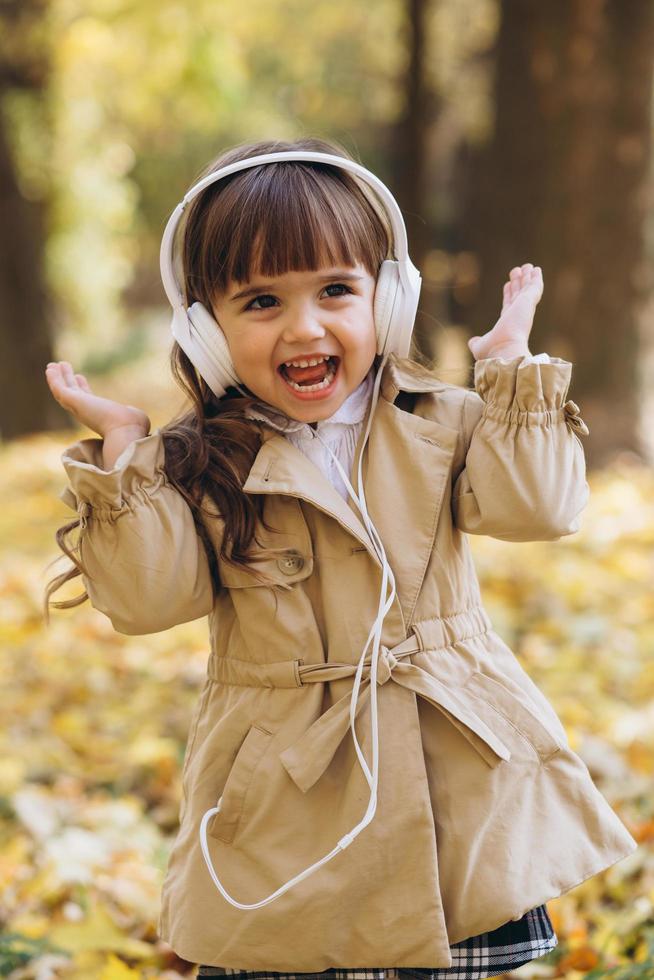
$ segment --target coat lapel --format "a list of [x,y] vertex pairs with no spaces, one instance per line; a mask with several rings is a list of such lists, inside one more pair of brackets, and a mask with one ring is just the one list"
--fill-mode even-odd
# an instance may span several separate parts
[[422,411],[434,412],[434,400],[427,399],[417,402],[413,414],[393,404],[399,390],[420,393],[435,391],[443,385],[433,377],[411,377],[398,369],[391,373],[387,383],[382,382],[382,392],[370,436],[370,445],[364,456],[364,485],[369,515],[380,536],[396,580],[396,586],[405,622],[410,622],[435,543],[436,532],[458,438],[458,431],[418,413]]
[[[280,433],[265,430],[263,434],[264,440],[243,487],[244,492],[259,494],[271,493],[292,495],[307,501],[338,521],[376,557],[369,535],[357,512],[349,506],[314,463]],[[357,449],[359,453],[363,432]],[[350,474],[351,483],[354,477]]]
[[[379,534],[395,576],[405,614],[413,610],[434,541],[438,519],[457,439],[457,431],[432,419],[405,411],[393,403],[400,391],[420,393],[439,390],[447,387],[424,369],[407,360],[391,355],[384,368],[379,397],[362,466],[363,483],[369,515]],[[341,523],[367,550],[377,565],[381,565],[363,520],[351,498],[344,500],[315,464],[281,434],[264,427],[262,444],[243,487],[246,493],[280,493],[301,497]],[[356,473],[367,422],[366,415],[353,460],[350,482],[356,487]]]

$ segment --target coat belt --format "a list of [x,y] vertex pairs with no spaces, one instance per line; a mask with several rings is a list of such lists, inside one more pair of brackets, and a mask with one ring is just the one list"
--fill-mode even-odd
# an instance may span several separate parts
[[[377,684],[383,685],[392,680],[423,698],[447,716],[489,766],[495,766],[512,756],[503,740],[475,713],[476,696],[459,685],[452,686],[418,665],[406,660],[413,653],[437,654],[439,648],[429,642],[439,637],[447,642],[441,644],[440,649],[452,642],[485,632],[490,628],[490,621],[483,607],[479,606],[449,617],[435,617],[415,624],[411,635],[392,647],[381,644],[377,670]],[[309,790],[327,769],[338,747],[350,729],[350,691],[317,718],[295,742],[280,753],[280,761],[302,792]],[[343,679],[356,675],[357,664],[337,662],[306,664],[300,659],[264,664],[219,657],[212,653],[208,665],[208,675],[218,682],[258,686],[290,688]],[[369,656],[364,660],[356,716],[370,699],[370,676],[371,660]]]

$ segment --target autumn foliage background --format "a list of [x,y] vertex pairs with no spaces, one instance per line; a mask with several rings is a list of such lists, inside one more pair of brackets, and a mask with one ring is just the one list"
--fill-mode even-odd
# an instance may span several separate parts
[[[654,343],[651,118],[654,9],[639,0],[555,0],[547,4],[490,0],[317,0],[271,0],[121,3],[117,0],[6,1],[0,8],[0,478],[3,561],[0,570],[0,642],[3,652],[0,787],[0,975],[15,980],[117,980],[194,977],[195,966],[180,959],[155,935],[160,889],[168,852],[177,828],[181,766],[191,712],[200,691],[209,651],[205,621],[143,637],[122,636],[90,604],[42,617],[44,583],[68,563],[58,559],[54,531],[72,516],[58,497],[66,482],[60,454],[71,442],[94,434],[77,428],[50,396],[43,374],[47,360],[69,359],[98,393],[142,407],[158,427],[179,411],[183,402],[168,373],[169,313],[159,279],[158,248],[167,217],[202,165],[223,147],[248,139],[317,134],[339,138],[393,188],[405,210],[414,259],[423,271],[423,297],[415,334],[448,380],[472,384],[467,338],[490,328],[499,313],[502,283],[514,263],[540,263],[546,283],[530,346],[574,361],[571,393],[591,431],[584,439],[592,496],[579,533],[555,542],[515,544],[471,536],[486,606],[496,628],[555,707],[594,780],[642,846],[628,858],[547,905],[560,942],[553,952],[506,975],[515,978],[654,978]],[[80,594],[79,578],[59,598]]]

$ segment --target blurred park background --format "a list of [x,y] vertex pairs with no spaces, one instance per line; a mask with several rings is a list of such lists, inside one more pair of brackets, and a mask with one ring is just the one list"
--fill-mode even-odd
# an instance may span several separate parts
[[[654,4],[648,0],[196,0],[2,0],[0,11],[0,475],[3,557],[0,572],[0,636],[3,652],[0,788],[0,977],[116,980],[193,977],[195,966],[179,959],[156,935],[159,889],[177,823],[181,764],[192,709],[200,692],[209,650],[204,620],[146,637],[122,636],[90,605],[55,611],[48,629],[42,611],[44,583],[69,565],[56,544],[54,531],[72,517],[58,495],[66,484],[60,454],[72,441],[95,434],[78,428],[52,397],[43,375],[47,361],[68,359],[99,393],[140,406],[160,426],[184,406],[169,374],[170,315],[159,277],[159,242],[169,215],[206,161],[242,140],[317,135],[337,138],[393,189],[405,213],[413,259],[424,274],[416,337],[447,380],[472,385],[472,359],[465,341],[495,324],[509,269],[526,261],[542,266],[545,286],[529,348],[573,361],[571,392],[591,433],[584,438],[592,496],[579,533],[556,542],[510,544],[486,538],[471,539],[488,610],[497,628],[557,709],[576,750],[641,847],[632,856],[547,905],[560,941],[555,951],[506,975],[515,978],[654,978],[654,188],[652,153]],[[80,595],[80,578],[54,598]]]

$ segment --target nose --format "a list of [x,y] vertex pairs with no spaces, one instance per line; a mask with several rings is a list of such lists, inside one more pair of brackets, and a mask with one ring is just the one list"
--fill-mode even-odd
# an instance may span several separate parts
[[305,304],[293,310],[289,310],[284,327],[282,336],[285,343],[292,344],[321,338],[325,336],[326,331],[321,321],[320,312],[311,304]]

